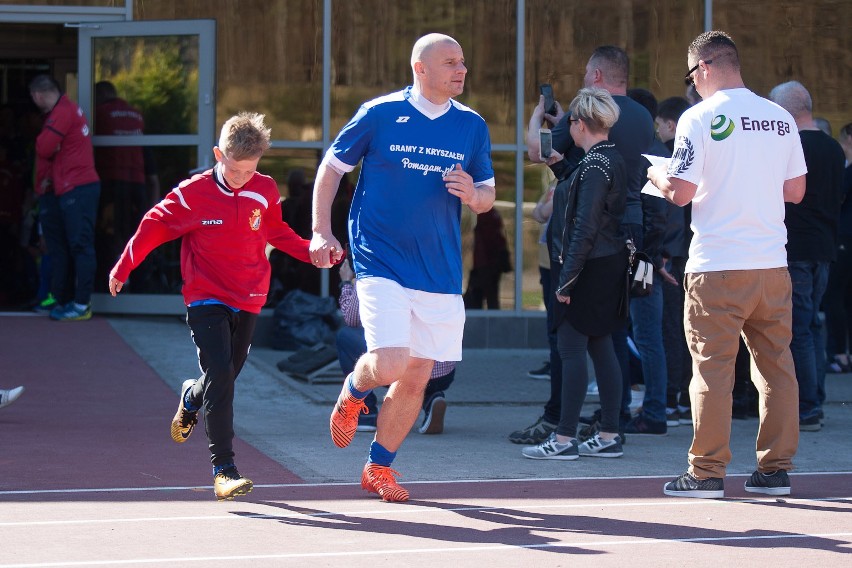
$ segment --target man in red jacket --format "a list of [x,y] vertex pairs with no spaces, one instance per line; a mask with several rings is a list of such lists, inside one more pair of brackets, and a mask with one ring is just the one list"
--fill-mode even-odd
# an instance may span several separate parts
[[109,289],[113,297],[121,290],[129,275],[155,247],[182,236],[181,269],[184,282],[182,291],[187,308],[187,322],[197,349],[201,377],[183,381],[178,409],[171,423],[171,436],[175,442],[182,443],[190,436],[197,421],[197,414],[203,408],[213,470],[215,495],[220,500],[251,492],[253,484],[236,470],[232,445],[234,383],[247,358],[258,314],[266,301],[271,271],[265,251],[267,242],[301,261],[310,262],[308,241],[301,238],[282,220],[280,195],[274,179],[255,171],[261,156],[269,146],[270,130],[265,126],[263,115],[244,112],[229,119],[222,128],[218,147],[212,148],[217,162],[214,168],[181,183],[147,213],[110,274]]
[[46,115],[43,128],[36,140],[36,191],[40,196],[40,220],[48,252],[51,256],[53,269],[50,291],[57,302],[50,313],[51,319],[62,321],[75,321],[91,319],[90,300],[94,284],[96,261],[94,242],[94,229],[100,192],[100,181],[94,166],[93,148],[88,125],[81,109],[61,92],[55,80],[47,75],[38,75],[30,82],[29,89],[34,103]]

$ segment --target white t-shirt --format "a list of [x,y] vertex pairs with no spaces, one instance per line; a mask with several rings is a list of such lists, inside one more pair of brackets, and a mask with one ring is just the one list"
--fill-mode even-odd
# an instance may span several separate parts
[[783,187],[785,180],[804,175],[807,171],[799,135],[793,118],[786,110],[744,88],[720,90],[709,98],[687,110],[678,121],[674,151],[667,175],[697,184],[697,191],[692,202],[692,238],[686,273],[773,268],[787,266],[785,214]]

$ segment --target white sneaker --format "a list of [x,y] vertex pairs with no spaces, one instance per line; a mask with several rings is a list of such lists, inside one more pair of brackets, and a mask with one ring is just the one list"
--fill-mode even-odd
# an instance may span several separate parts
[[21,386],[8,390],[0,390],[0,408],[6,407],[18,399],[25,390],[23,386]]

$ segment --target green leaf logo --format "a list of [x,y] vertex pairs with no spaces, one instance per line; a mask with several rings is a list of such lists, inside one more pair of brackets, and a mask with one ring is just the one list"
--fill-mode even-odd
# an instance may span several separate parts
[[735,126],[733,121],[724,115],[717,115],[713,120],[711,124],[711,138],[716,141],[720,141],[726,139],[734,130]]

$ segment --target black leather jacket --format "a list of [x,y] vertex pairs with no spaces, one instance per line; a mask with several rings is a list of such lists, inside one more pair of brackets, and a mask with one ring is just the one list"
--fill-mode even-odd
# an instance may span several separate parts
[[625,249],[625,238],[620,228],[627,195],[627,172],[625,162],[612,143],[604,141],[592,147],[569,178],[559,183],[553,195],[553,211],[549,228],[548,240],[552,270],[559,270],[557,293],[568,297],[587,259],[606,257]]

